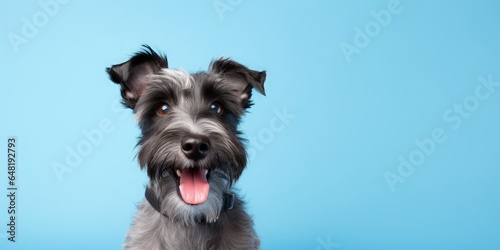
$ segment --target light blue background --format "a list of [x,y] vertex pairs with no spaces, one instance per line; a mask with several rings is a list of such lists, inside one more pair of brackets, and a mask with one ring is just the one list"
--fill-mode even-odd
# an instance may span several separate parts
[[[257,150],[238,185],[248,204],[264,249],[500,249],[500,88],[491,94],[455,129],[442,117],[447,110],[473,97],[481,76],[500,82],[500,4],[496,1],[460,1],[400,0],[400,11],[348,62],[340,47],[343,42],[353,45],[356,27],[363,29],[376,19],[370,13],[386,10],[390,0],[364,1],[228,1],[236,6],[219,16],[211,1],[73,1],[59,5],[59,9],[35,35],[15,50],[8,38],[11,33],[22,34],[23,17],[31,19],[44,9],[35,1],[0,1],[0,61],[2,118],[0,152],[6,152],[6,137],[18,137],[18,243],[6,241],[7,203],[5,195],[0,200],[0,249],[120,249],[138,202],[142,200],[146,174],[137,167],[134,148],[139,131],[129,110],[113,106],[119,97],[119,87],[109,81],[103,68],[126,60],[145,43],[168,54],[171,67],[192,71],[205,70],[212,59],[226,55],[254,69],[267,69],[266,97],[255,95],[255,104],[242,127],[250,141],[262,144],[263,150]],[[389,171],[398,175],[399,158],[419,150],[414,141],[428,139],[435,128],[441,128],[447,136],[402,183],[397,183],[393,193],[384,176]],[[97,129],[102,120],[111,121],[112,129],[72,171],[59,182],[53,170],[54,162],[64,163],[68,148],[73,148],[86,139],[82,131]],[[295,115],[283,129],[269,134],[270,122],[277,117],[274,110],[283,111]],[[0,189],[7,188],[6,166],[0,172]],[[5,165],[7,154],[1,153],[0,160]]]

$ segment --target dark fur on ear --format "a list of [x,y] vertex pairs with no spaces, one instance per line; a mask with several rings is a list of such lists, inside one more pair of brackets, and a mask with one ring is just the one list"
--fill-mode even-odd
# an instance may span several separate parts
[[263,95],[265,95],[264,84],[266,77],[266,71],[257,71],[249,69],[245,66],[234,61],[226,58],[222,58],[217,60],[216,60],[211,63],[209,69],[210,72],[218,74],[222,76],[224,80],[229,84],[231,84],[236,95],[240,97],[242,104],[244,108],[249,108],[252,104],[250,100],[252,93],[252,88],[254,88]]
[[149,45],[143,45],[143,50],[134,54],[130,60],[120,64],[114,65],[106,70],[109,75],[111,80],[121,86],[121,93],[123,100],[123,104],[127,107],[134,109],[137,102],[142,94],[143,91],[146,87],[148,80],[148,75],[156,74],[163,68],[168,68],[168,62],[166,56],[157,54]]

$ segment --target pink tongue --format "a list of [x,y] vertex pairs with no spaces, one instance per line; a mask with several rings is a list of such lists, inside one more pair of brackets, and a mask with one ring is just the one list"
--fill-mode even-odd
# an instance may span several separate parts
[[206,201],[210,187],[207,181],[205,173],[205,169],[199,168],[189,168],[181,170],[180,183],[179,189],[182,197],[185,202],[189,204],[200,204]]

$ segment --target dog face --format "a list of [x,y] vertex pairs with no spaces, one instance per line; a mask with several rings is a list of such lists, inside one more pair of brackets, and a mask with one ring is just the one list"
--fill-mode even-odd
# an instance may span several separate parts
[[220,59],[212,62],[207,72],[191,74],[184,71],[167,69],[168,65],[166,57],[159,55],[147,46],[146,49],[136,54],[127,62],[107,68],[111,79],[121,85],[121,93],[125,106],[133,109],[142,133],[139,143],[138,159],[142,168],[147,168],[148,175],[159,191],[162,212],[172,218],[188,223],[203,221],[212,222],[216,220],[222,208],[223,195],[240,176],[246,164],[246,153],[238,127],[241,117],[252,104],[250,100],[253,88],[264,95],[265,72],[255,71],[229,59]]

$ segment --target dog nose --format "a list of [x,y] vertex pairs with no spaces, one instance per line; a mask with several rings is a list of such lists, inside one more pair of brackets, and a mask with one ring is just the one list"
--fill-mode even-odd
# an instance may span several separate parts
[[199,136],[189,135],[191,136],[186,136],[182,139],[181,144],[182,151],[185,155],[188,158],[194,160],[200,160],[202,159],[209,153],[210,149],[210,142],[208,138],[204,136]]

